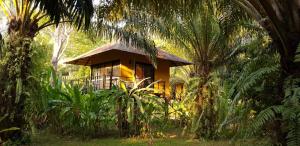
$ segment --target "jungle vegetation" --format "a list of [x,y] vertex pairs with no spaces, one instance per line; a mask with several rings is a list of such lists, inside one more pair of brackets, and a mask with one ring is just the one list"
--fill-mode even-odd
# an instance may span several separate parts
[[[23,145],[30,144],[31,137],[43,131],[62,136],[72,136],[84,139],[105,137],[115,135],[122,137],[137,137],[149,139],[149,145],[153,144],[156,138],[166,138],[169,131],[176,131],[180,136],[202,140],[230,140],[253,139],[275,145],[300,146],[300,63],[300,2],[296,0],[166,0],[159,1],[150,0],[0,0],[1,31],[0,38],[0,145]],[[171,73],[171,84],[183,83],[185,89],[181,99],[166,101],[155,96],[151,84],[145,88],[140,86],[145,80],[135,82],[131,88],[124,83],[109,90],[94,91],[91,87],[84,87],[63,82],[62,75],[71,71],[73,78],[88,75],[90,70],[84,67],[62,65],[58,62],[75,56],[113,40],[117,40],[134,45],[147,53],[154,66],[156,66],[156,46],[192,62],[194,65],[172,68]]]

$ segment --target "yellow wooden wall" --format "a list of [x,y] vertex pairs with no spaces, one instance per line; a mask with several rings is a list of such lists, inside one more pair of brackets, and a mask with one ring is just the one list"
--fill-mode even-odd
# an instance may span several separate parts
[[[166,97],[170,97],[170,85],[169,81],[170,75],[170,63],[168,61],[162,60],[158,60],[157,66],[157,70],[156,68],[154,77],[156,81],[158,80],[165,81],[165,95]],[[158,89],[159,84],[155,84],[154,88],[157,89]],[[159,90],[162,90],[162,86],[160,86]]]

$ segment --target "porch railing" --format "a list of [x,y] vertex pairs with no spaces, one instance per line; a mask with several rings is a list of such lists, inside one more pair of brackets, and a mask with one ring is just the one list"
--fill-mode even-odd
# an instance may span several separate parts
[[[63,76],[62,79],[63,82],[68,83],[72,85],[77,85],[82,86],[87,88],[88,87],[93,86],[91,87],[95,90],[107,89],[111,89],[114,85],[117,86],[119,85],[121,80],[124,82],[125,82],[126,86],[132,87],[134,84],[135,83],[131,80],[133,79],[128,77],[114,76],[95,76],[89,77],[75,78],[71,78],[68,76]],[[166,87],[165,86],[165,81],[160,81],[154,84],[154,86],[158,89],[164,91]],[[146,86],[153,82],[153,80],[152,79],[148,79],[141,84],[141,86],[145,87]],[[138,82],[142,80],[143,79],[136,79],[136,82]]]

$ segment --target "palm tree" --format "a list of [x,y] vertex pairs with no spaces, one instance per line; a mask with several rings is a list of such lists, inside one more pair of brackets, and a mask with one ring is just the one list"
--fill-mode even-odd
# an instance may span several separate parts
[[[30,75],[32,50],[30,46],[36,34],[42,29],[51,25],[56,25],[62,22],[69,22],[75,25],[77,25],[79,29],[83,24],[86,28],[89,26],[91,18],[93,14],[93,7],[92,0],[1,0],[0,2],[1,10],[8,20],[8,37],[6,45],[6,53],[3,58],[3,62],[0,65],[1,69],[0,74],[0,107],[1,105],[0,115],[10,114],[10,120],[5,121],[5,123],[1,124],[0,129],[3,127],[15,127],[24,128],[24,105],[29,89],[26,88],[29,83],[27,79]],[[22,133],[19,131],[12,134],[7,136],[10,137],[20,138]]]
[[[210,82],[211,74],[216,68],[222,65],[225,61],[226,56],[228,56],[231,51],[227,45],[228,38],[226,34],[227,33],[220,25],[220,20],[215,16],[217,16],[215,12],[218,7],[209,1],[203,1],[202,5],[197,8],[198,12],[181,15],[177,15],[167,18],[162,18],[156,21],[155,26],[157,31],[162,37],[171,42],[184,49],[185,54],[194,64],[190,73],[190,77],[198,77],[198,91],[195,99],[196,107],[196,121],[200,122],[196,132],[197,137],[201,137],[212,138],[216,128],[216,112],[213,108],[215,103],[213,95],[210,94],[211,90],[209,86]],[[209,121],[207,125],[205,121]]]

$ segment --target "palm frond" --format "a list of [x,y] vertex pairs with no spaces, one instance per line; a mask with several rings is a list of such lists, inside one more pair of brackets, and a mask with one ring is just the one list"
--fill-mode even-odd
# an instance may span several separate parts
[[44,11],[47,15],[49,15],[51,20],[56,24],[60,23],[63,20],[70,20],[79,28],[84,24],[86,29],[90,24],[90,22],[93,15],[94,11],[92,0],[35,0],[33,5],[38,5],[40,10]]
[[[120,41],[126,45],[130,46],[134,46],[136,48],[144,51],[149,57],[155,67],[156,67],[156,61],[157,49],[154,42],[146,35],[139,31],[128,29],[125,23],[126,22],[94,22],[92,26],[88,32],[88,35],[93,36],[99,37],[103,37],[112,40],[116,40]],[[119,26],[121,25],[125,25],[126,26]]]

